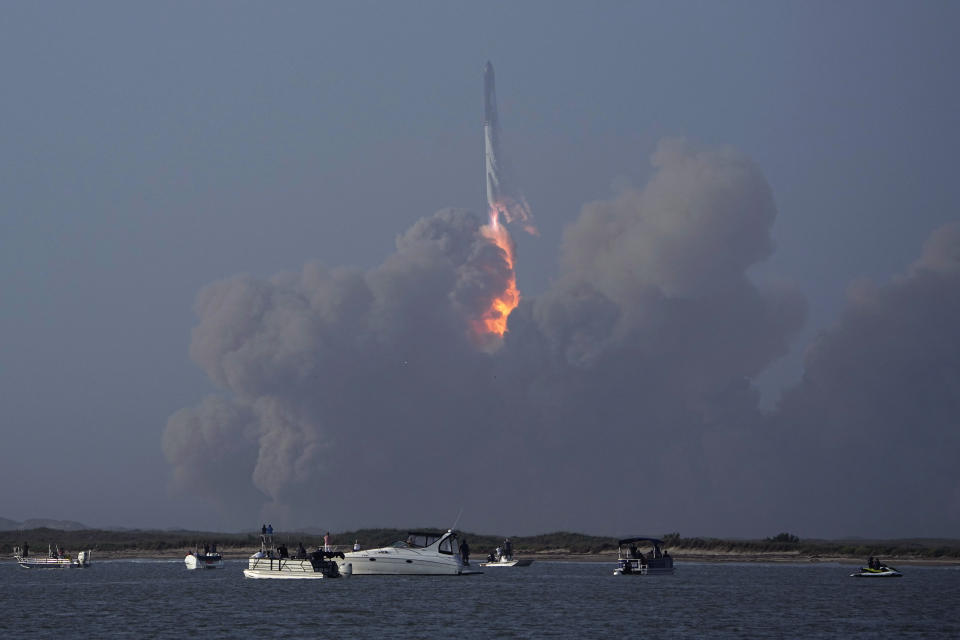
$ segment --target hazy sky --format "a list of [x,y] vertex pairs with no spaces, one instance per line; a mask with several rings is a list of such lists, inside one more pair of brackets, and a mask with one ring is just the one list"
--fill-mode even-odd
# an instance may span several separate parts
[[[960,139],[958,4],[950,2],[443,2],[412,3],[8,2],[0,13],[0,437],[0,518],[68,518],[99,526],[253,529],[268,516],[276,527],[444,525],[464,509],[461,526],[474,531],[537,532],[562,528],[605,534],[681,532],[686,535],[960,536],[960,475],[948,454],[960,447],[960,231],[960,183],[954,175]],[[477,350],[459,331],[491,266],[476,233],[483,207],[482,68],[488,58],[496,66],[502,140],[537,222],[538,237],[513,230],[522,303],[499,350]],[[872,461],[900,461],[880,476]]]

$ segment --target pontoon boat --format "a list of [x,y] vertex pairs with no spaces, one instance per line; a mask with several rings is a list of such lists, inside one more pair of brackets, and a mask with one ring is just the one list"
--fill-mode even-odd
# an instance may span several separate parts
[[[669,553],[663,550],[664,542],[660,539],[648,537],[632,537],[618,541],[618,567],[613,571],[614,575],[664,575],[673,574],[673,560]],[[648,543],[651,547],[646,555],[636,547],[638,543]]]

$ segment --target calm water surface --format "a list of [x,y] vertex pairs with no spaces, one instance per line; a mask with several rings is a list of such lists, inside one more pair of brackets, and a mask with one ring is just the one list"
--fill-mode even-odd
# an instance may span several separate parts
[[427,637],[506,638],[633,636],[643,633],[663,637],[884,637],[960,638],[960,567],[900,567],[906,576],[899,579],[856,579],[847,577],[854,567],[832,564],[702,564],[678,562],[675,576],[611,576],[613,566],[602,563],[538,562],[527,568],[491,570],[482,575],[465,577],[355,577],[337,580],[283,581],[245,579],[241,574],[246,562],[230,561],[223,570],[187,571],[181,561],[99,561],[84,570],[25,570],[10,562],[0,563],[0,638],[46,637],[133,638],[309,638],[326,637],[419,638]]

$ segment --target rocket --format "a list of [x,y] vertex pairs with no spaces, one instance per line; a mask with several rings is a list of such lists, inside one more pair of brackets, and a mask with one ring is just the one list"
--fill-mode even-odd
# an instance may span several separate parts
[[496,204],[501,200],[500,167],[498,159],[499,155],[499,129],[496,98],[494,68],[488,60],[484,67],[484,144],[486,187],[486,203],[488,212],[495,210]]
[[488,60],[484,67],[484,119],[483,123],[484,137],[484,159],[486,208],[492,224],[496,227],[501,220],[506,223],[520,222],[526,231],[533,234],[537,233],[529,206],[514,183],[512,171],[500,147],[500,129],[495,88],[495,76],[492,64]]

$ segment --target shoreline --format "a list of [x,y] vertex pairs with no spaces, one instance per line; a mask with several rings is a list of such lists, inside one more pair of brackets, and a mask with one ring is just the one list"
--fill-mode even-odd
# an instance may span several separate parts
[[[786,552],[747,553],[678,548],[669,550],[676,563],[690,562],[707,563],[832,563],[863,566],[867,559],[851,556],[827,555],[812,556]],[[516,558],[561,562],[616,563],[617,551],[579,554],[561,550],[530,553],[515,552]],[[92,563],[99,559],[118,560],[128,559],[163,560],[183,560],[189,549],[156,550],[135,549],[104,551],[93,550]],[[881,557],[882,561],[892,565],[915,566],[960,566],[960,558],[929,559],[894,555]],[[220,550],[225,560],[243,560],[259,550],[259,546],[235,547]],[[470,557],[475,562],[483,561],[486,555],[475,554]],[[338,551],[348,551],[352,549],[335,547]]]

